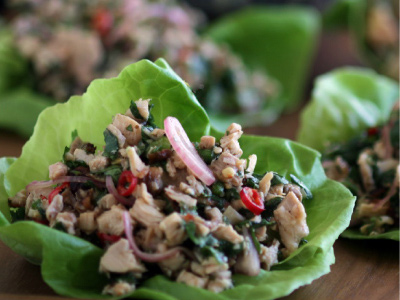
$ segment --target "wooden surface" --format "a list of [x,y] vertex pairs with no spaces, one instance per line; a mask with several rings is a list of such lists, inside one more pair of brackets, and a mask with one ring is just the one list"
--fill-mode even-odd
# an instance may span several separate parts
[[[336,262],[331,268],[331,272],[315,281],[310,285],[300,288],[287,297],[281,298],[287,300],[334,300],[348,299],[357,300],[381,299],[390,300],[399,299],[399,243],[391,241],[362,241],[339,239],[334,245]],[[56,295],[43,281],[40,274],[40,267],[32,265],[13,252],[0,242],[0,260],[1,264],[0,279],[0,299],[20,300],[24,299],[31,300],[43,300],[66,299]],[[255,128],[246,130],[247,133],[279,136],[294,139],[298,123],[298,114],[294,113],[285,116],[273,125],[267,128]],[[24,140],[9,133],[0,131],[0,156],[19,156]]]

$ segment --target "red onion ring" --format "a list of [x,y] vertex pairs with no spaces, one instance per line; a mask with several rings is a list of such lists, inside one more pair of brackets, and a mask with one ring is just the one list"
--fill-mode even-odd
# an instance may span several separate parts
[[90,180],[89,178],[82,176],[63,176],[59,178],[54,180],[42,181],[34,181],[29,184],[25,187],[27,192],[31,192],[35,190],[50,187],[56,184],[67,182],[82,183],[84,183]]
[[108,192],[114,196],[117,201],[126,206],[132,206],[134,202],[134,200],[131,200],[131,201],[125,197],[120,195],[115,187],[114,183],[111,176],[106,176],[106,185]]
[[164,126],[166,135],[173,148],[185,164],[202,182],[208,186],[214,183],[216,179],[213,173],[206,164],[201,158],[191,142],[190,141],[180,122],[176,118],[172,117],[167,117],[164,121]]
[[128,240],[130,247],[135,255],[142,260],[146,262],[152,262],[150,263],[159,262],[168,259],[174,256],[180,251],[185,251],[186,249],[182,247],[177,247],[169,250],[163,253],[156,253],[152,254],[141,251],[136,244],[132,233],[133,231],[133,227],[131,222],[129,213],[126,210],[123,214],[123,219],[125,231],[125,234]]
[[260,260],[259,255],[256,249],[252,239],[246,227],[243,227],[243,236],[245,240],[249,241],[249,248],[247,253],[241,253],[237,260],[236,264],[235,265],[235,271],[239,273],[251,276],[255,276],[259,274],[260,270]]

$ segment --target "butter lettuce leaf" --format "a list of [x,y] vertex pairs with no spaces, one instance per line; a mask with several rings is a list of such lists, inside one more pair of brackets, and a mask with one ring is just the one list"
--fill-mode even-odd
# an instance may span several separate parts
[[301,115],[301,125],[299,129],[297,140],[301,143],[321,151],[330,143],[345,141],[353,137],[367,128],[381,124],[387,120],[394,104],[399,97],[399,85],[394,81],[386,77],[379,75],[371,70],[359,68],[340,68],[317,78],[312,93],[312,97],[310,102],[303,111]]
[[[248,67],[254,70],[262,70],[282,84],[282,96],[272,104],[273,111],[291,110],[298,106],[303,97],[304,88],[308,77],[312,60],[316,47],[321,25],[318,12],[310,8],[295,6],[276,7],[254,6],[231,14],[218,20],[209,27],[205,34],[216,42],[228,45],[234,53],[240,56]],[[258,122],[263,119],[260,115]]]
[[[306,145],[322,151],[328,145],[333,142],[343,142],[361,133],[369,127],[379,125],[387,121],[394,104],[399,98],[399,85],[394,81],[367,69],[355,68],[341,68],[317,78],[311,100],[302,113],[298,137],[298,141]],[[399,240],[399,230],[395,229],[386,233],[372,236],[366,236],[354,229],[348,229],[342,235],[343,237],[357,239],[388,239]]]
[[[40,115],[32,136],[23,149],[21,156],[16,161],[0,162],[0,239],[12,249],[32,262],[41,264],[41,270],[44,281],[58,293],[66,296],[99,299],[109,299],[113,297],[101,294],[106,278],[98,272],[98,266],[103,250],[84,240],[31,221],[21,221],[12,224],[3,216],[8,213],[7,198],[17,192],[33,180],[44,180],[48,178],[48,165],[60,160],[65,146],[69,145],[71,132],[76,129],[82,138],[92,142],[101,149],[104,145],[102,131],[112,121],[113,114],[126,112],[131,100],[151,98],[154,105],[154,120],[161,127],[165,117],[174,116],[179,119],[191,139],[197,142],[202,135],[211,133],[221,136],[210,124],[209,118],[185,83],[169,67],[162,59],[154,63],[144,60],[125,68],[119,76],[115,78],[94,81],[83,96],[75,96],[66,103],[47,108]],[[163,276],[157,276],[148,280],[129,296],[144,299],[222,299],[272,299],[286,295],[295,289],[329,272],[329,267],[334,261],[332,245],[341,232],[348,226],[355,199],[344,186],[325,177],[320,161],[320,154],[312,149],[284,139],[252,136],[243,136],[240,141],[245,157],[253,153],[258,155],[257,173],[273,170],[286,175],[293,174],[300,178],[310,189],[315,197],[311,200],[304,200],[310,232],[308,242],[283,261],[275,266],[268,272],[263,271],[256,277],[234,275],[236,287],[218,294],[171,281]]]

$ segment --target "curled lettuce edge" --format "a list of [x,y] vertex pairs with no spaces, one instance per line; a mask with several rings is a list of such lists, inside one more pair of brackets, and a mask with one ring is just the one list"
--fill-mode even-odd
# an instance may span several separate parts
[[[107,278],[98,272],[99,260],[103,253],[103,250],[82,239],[31,221],[22,221],[11,224],[7,218],[7,198],[17,192],[33,180],[45,180],[48,175],[48,165],[60,160],[64,147],[70,143],[70,133],[76,128],[83,140],[90,140],[98,147],[104,144],[102,133],[104,129],[112,120],[112,116],[125,111],[132,99],[151,98],[155,106],[153,111],[156,123],[160,126],[164,118],[170,115],[178,118],[192,140],[198,140],[202,135],[211,134],[218,136],[223,135],[212,127],[206,114],[188,87],[170,68],[164,60],[160,59],[154,63],[144,60],[126,67],[118,77],[93,81],[84,95],[72,97],[68,102],[45,109],[40,115],[32,136],[23,148],[21,157],[14,161],[6,158],[1,158],[0,169],[0,203],[2,203],[0,217],[0,239],[17,253],[34,263],[41,263],[41,271],[44,281],[59,294],[72,297],[103,299],[119,299],[108,295],[102,295],[101,292]],[[151,278],[129,296],[144,299],[225,299],[272,299],[283,296],[329,272],[330,266],[334,261],[332,245],[342,231],[348,226],[355,199],[344,186],[325,177],[320,161],[320,154],[312,149],[284,139],[243,135],[240,141],[245,157],[253,153],[258,154],[257,172],[272,170],[288,175],[292,173],[301,178],[314,194],[314,200],[304,200],[310,231],[307,244],[302,246],[286,259],[273,267],[271,271],[263,271],[256,277],[237,275],[233,276],[236,287],[218,294],[171,281],[160,275]]]
[[[335,70],[317,78],[311,100],[301,113],[301,121],[297,139],[300,143],[321,151],[331,142],[343,142],[362,132],[369,127],[377,126],[383,123],[389,118],[392,107],[399,98],[399,87],[398,83],[369,69],[348,67]],[[341,236],[346,238],[357,239],[391,239],[399,242],[399,230],[395,229],[385,233],[371,236],[366,236],[353,229],[348,229]]]
[[[313,57],[316,51],[318,39],[321,28],[320,14],[312,8],[303,6],[290,5],[286,7],[253,5],[245,9],[230,14],[221,18],[209,26],[203,35],[208,37],[218,43],[228,45],[232,51],[238,55],[251,70],[261,70],[281,84],[282,92],[277,99],[273,99],[271,106],[280,112],[285,111],[291,111],[298,107],[303,99],[303,94]],[[268,122],[268,118],[264,118],[263,123]]]

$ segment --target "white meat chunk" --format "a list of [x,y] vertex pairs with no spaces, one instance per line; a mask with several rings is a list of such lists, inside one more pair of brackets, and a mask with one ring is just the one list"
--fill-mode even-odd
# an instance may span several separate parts
[[119,147],[122,148],[124,147],[126,140],[125,136],[122,133],[117,127],[112,124],[109,124],[107,127],[108,130],[117,138]]
[[230,268],[229,267],[227,263],[221,263],[214,258],[216,257],[209,257],[207,258],[202,260],[201,263],[201,264],[204,269],[205,274],[209,275],[210,274],[218,272],[226,271]]
[[187,238],[186,233],[183,226],[183,220],[179,214],[175,212],[166,217],[160,224],[160,228],[164,234],[165,234],[168,246],[175,246],[180,244]]
[[126,139],[126,144],[130,145],[131,146],[137,145],[141,139],[141,125],[133,119],[127,116],[120,114],[115,115],[112,125],[113,124],[116,128],[120,129],[119,130]]
[[243,236],[236,232],[232,226],[232,225],[223,224],[219,224],[212,232],[213,236],[217,238],[217,239],[221,239],[226,240],[234,244],[237,244],[243,242]]
[[212,221],[218,223],[222,223],[223,221],[223,216],[220,210],[216,207],[210,208],[212,207],[206,207],[205,212],[206,216]]
[[262,245],[261,246],[260,260],[262,268],[266,270],[270,270],[271,266],[272,266],[277,263],[278,263],[278,258],[279,246],[280,244],[278,240],[274,240],[271,246],[269,247]]
[[78,227],[87,234],[89,234],[93,232],[97,229],[97,224],[96,219],[95,212],[91,211],[89,212],[85,212],[80,214],[79,216],[78,223]]
[[55,196],[54,196],[52,201],[46,210],[46,218],[50,221],[48,222],[53,222],[58,214],[62,211],[64,206],[63,202],[63,198],[62,195],[58,194]]
[[147,120],[149,116],[149,103],[150,99],[144,100],[140,99],[136,101],[135,102],[135,103],[138,109],[139,113],[143,118],[145,120]]
[[274,216],[277,223],[280,235],[283,243],[287,250],[287,254],[289,254],[296,250],[298,247],[300,240],[309,234],[309,229],[306,222],[306,213],[303,205],[302,204],[293,192],[289,192],[285,198],[282,201],[274,212]]
[[114,206],[110,209],[112,210],[107,211],[100,215],[97,219],[97,225],[99,232],[105,233],[107,234],[120,236],[124,231],[123,216],[123,209],[122,209],[118,206]]
[[148,192],[147,187],[145,183],[141,183],[139,186],[138,184],[133,194],[136,198],[142,198],[147,204],[155,206],[154,205],[154,200],[152,195]]
[[142,160],[141,160],[134,147],[128,147],[126,151],[129,160],[130,168],[132,172],[136,177],[141,178],[141,179],[145,177],[149,171],[149,167],[144,164]]
[[212,149],[215,145],[215,137],[211,136],[202,136],[200,140],[199,147],[201,149]]
[[195,176],[191,175],[190,175],[186,177],[186,178],[189,184],[184,183],[186,182],[181,182],[179,186],[180,190],[185,193],[191,196],[197,196],[201,195],[204,191],[205,188],[204,187],[202,183],[195,178]]
[[229,153],[223,152],[218,158],[211,163],[210,168],[213,172],[216,177],[221,181],[232,185],[237,187],[242,185],[242,178],[238,174],[238,172],[244,173],[245,160],[240,160],[236,157]]
[[108,162],[108,158],[102,155],[98,155],[94,157],[95,158],[88,163],[91,172],[95,172],[103,170],[107,166]]
[[113,244],[109,247],[105,253],[101,258],[100,263],[100,272],[104,272],[123,273],[129,272],[142,273],[146,271],[145,267],[134,255],[130,248],[127,240],[122,238],[117,242]]
[[9,199],[11,206],[16,207],[22,207],[26,205],[27,195],[26,196],[26,191],[25,189],[20,191],[13,197],[9,198]]
[[76,149],[73,154],[74,156],[74,160],[78,161],[82,161],[89,165],[90,161],[94,159],[94,155],[92,154],[88,154],[82,149]]
[[58,222],[61,223],[68,234],[74,235],[75,233],[75,228],[77,224],[77,220],[76,216],[72,213],[68,212],[62,212],[58,214],[57,214],[54,225],[55,224]]
[[58,162],[49,166],[49,178],[52,180],[54,180],[63,176],[66,176],[68,172],[68,167],[64,164],[62,162]]
[[207,289],[216,293],[222,292],[224,290],[232,287],[233,285],[231,277],[231,272],[228,270],[224,271],[220,271],[213,274],[213,279],[209,281],[207,285]]
[[171,199],[178,202],[181,205],[185,205],[189,207],[195,207],[197,202],[198,201],[190,196],[178,191],[172,186],[168,186],[165,190],[166,195]]
[[375,187],[375,183],[373,177],[373,173],[371,165],[371,159],[370,154],[371,156],[371,151],[368,149],[361,153],[358,159],[357,163],[359,166],[360,172],[362,176],[362,180],[364,187],[367,191],[372,191]]
[[265,174],[259,183],[259,190],[264,196],[265,197],[267,196],[270,189],[271,183],[271,181],[274,175],[273,176],[273,172],[269,172]]
[[249,156],[248,161],[249,161],[248,166],[246,170],[247,172],[251,174],[253,173],[256,166],[257,160],[257,155],[253,154]]
[[159,224],[165,217],[165,216],[155,205],[151,205],[146,202],[143,198],[137,198],[133,206],[129,211],[130,215],[137,221],[141,224],[146,226],[150,226],[154,224]]
[[[175,274],[187,266],[188,262],[187,258],[181,252],[177,252],[175,255],[168,259],[163,260],[158,263],[161,268],[166,275],[170,277],[174,274]],[[159,244],[157,253],[162,253],[167,251],[168,247],[164,244]]]
[[228,128],[224,137],[221,138],[220,143],[222,148],[224,152],[228,152],[237,157],[240,157],[243,153],[242,149],[241,149],[238,141],[241,136],[243,133],[242,128],[239,124],[233,123],[228,127]]
[[187,285],[201,288],[205,288],[206,285],[208,281],[208,278],[201,277],[197,276],[194,274],[185,270],[183,270],[178,276],[176,280],[178,282],[184,283]]
[[119,281],[111,285],[106,285],[103,290],[102,292],[103,294],[107,294],[115,296],[122,296],[132,292],[135,290],[135,285],[133,285],[123,281]]
[[98,202],[98,207],[102,208],[100,209],[108,210],[112,208],[113,206],[118,204],[117,200],[115,198],[112,194],[105,194]]

